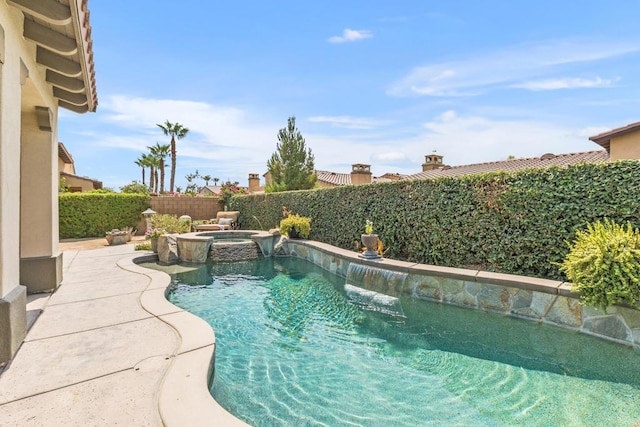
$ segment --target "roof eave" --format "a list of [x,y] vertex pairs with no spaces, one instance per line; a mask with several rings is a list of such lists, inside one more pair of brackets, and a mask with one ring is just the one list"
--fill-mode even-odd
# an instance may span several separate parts
[[608,151],[610,151],[610,143],[611,139],[625,135],[633,132],[640,131],[640,122],[636,122],[628,125],[605,132],[588,138]]
[[64,2],[56,0],[7,0],[8,4],[20,10],[24,16],[24,37],[36,45],[36,62],[46,69],[45,79],[52,87],[52,93],[59,106],[78,113],[95,112],[98,104],[95,77],[91,32],[87,0],[68,0]]

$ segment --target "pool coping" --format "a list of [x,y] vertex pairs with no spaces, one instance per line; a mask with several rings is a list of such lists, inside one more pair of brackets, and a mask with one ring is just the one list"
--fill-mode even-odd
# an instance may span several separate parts
[[171,283],[170,277],[167,273],[142,267],[137,263],[157,261],[157,255],[148,253],[142,254],[138,253],[120,259],[115,263],[124,270],[147,276],[151,282],[141,294],[139,302],[143,309],[172,328],[178,334],[179,344],[158,390],[158,408],[163,424],[167,426],[211,426],[213,422],[226,426],[250,426],[227,411],[214,399],[209,390],[214,367],[215,349],[215,333],[211,326],[202,319],[172,304],[166,297],[166,293]]
[[357,252],[336,247],[325,243],[300,239],[291,239],[291,243],[316,249],[326,254],[335,255],[352,262],[373,267],[378,267],[400,272],[408,273],[427,274],[438,277],[455,279],[472,282],[496,284],[552,294],[558,294],[576,298],[580,295],[571,291],[571,283],[561,281],[486,271],[432,265],[382,258],[372,260],[360,257]]

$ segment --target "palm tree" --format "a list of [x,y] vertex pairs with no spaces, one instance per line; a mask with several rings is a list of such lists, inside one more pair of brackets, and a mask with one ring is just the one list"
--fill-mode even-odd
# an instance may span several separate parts
[[147,147],[150,151],[153,156],[158,160],[158,169],[160,173],[160,192],[163,193],[165,192],[164,188],[165,178],[165,158],[169,155],[170,151],[170,145],[166,144],[162,145],[157,142],[156,141],[156,145]]
[[202,177],[202,178],[205,182],[205,186],[208,186],[209,185],[209,181],[211,181],[212,177],[209,175],[205,175],[203,176]]
[[213,178],[214,186],[218,186],[217,185],[220,180],[219,178],[214,178],[216,177]]
[[[145,166],[142,167],[146,167],[149,168],[149,185],[150,189],[152,187],[153,175],[154,172],[153,167],[153,160],[151,155],[145,153],[141,155],[140,159],[141,163]],[[144,182],[143,180],[143,185],[147,185]]]
[[146,161],[143,154],[142,156],[141,156],[141,157],[137,159],[134,163],[142,169],[142,184],[145,185],[145,169],[147,166]]
[[150,170],[149,175],[149,187],[152,192],[155,192],[156,190],[154,183],[157,181],[156,175],[156,171],[157,159],[151,154],[143,154],[143,158],[144,158],[147,166]]
[[189,129],[176,122],[175,124],[171,124],[167,119],[164,125],[158,123],[157,126],[161,128],[165,136],[171,136],[171,170],[170,191],[173,192],[174,190],[175,177],[176,165],[176,139],[181,139],[185,137],[189,131]]

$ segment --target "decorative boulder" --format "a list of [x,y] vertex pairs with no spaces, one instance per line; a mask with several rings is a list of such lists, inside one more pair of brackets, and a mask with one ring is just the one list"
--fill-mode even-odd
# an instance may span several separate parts
[[158,237],[158,245],[157,250],[159,262],[163,264],[175,264],[179,262],[178,247],[176,237],[176,235],[162,235]]

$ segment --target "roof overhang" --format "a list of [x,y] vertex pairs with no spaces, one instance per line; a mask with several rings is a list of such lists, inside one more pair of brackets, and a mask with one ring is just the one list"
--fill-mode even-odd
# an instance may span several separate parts
[[72,157],[62,142],[58,142],[58,154],[59,158],[63,160],[64,163],[69,164],[73,164],[74,162]]
[[606,149],[608,151],[610,151],[610,143],[611,139],[633,132],[640,131],[640,122],[636,122],[619,128],[590,137],[589,139],[594,142]]
[[57,99],[59,106],[78,113],[95,112],[98,104],[97,97],[89,12],[86,0],[7,0],[8,4],[21,10],[24,16],[23,36],[36,45],[36,62],[46,68],[46,81],[52,85],[53,96]]

